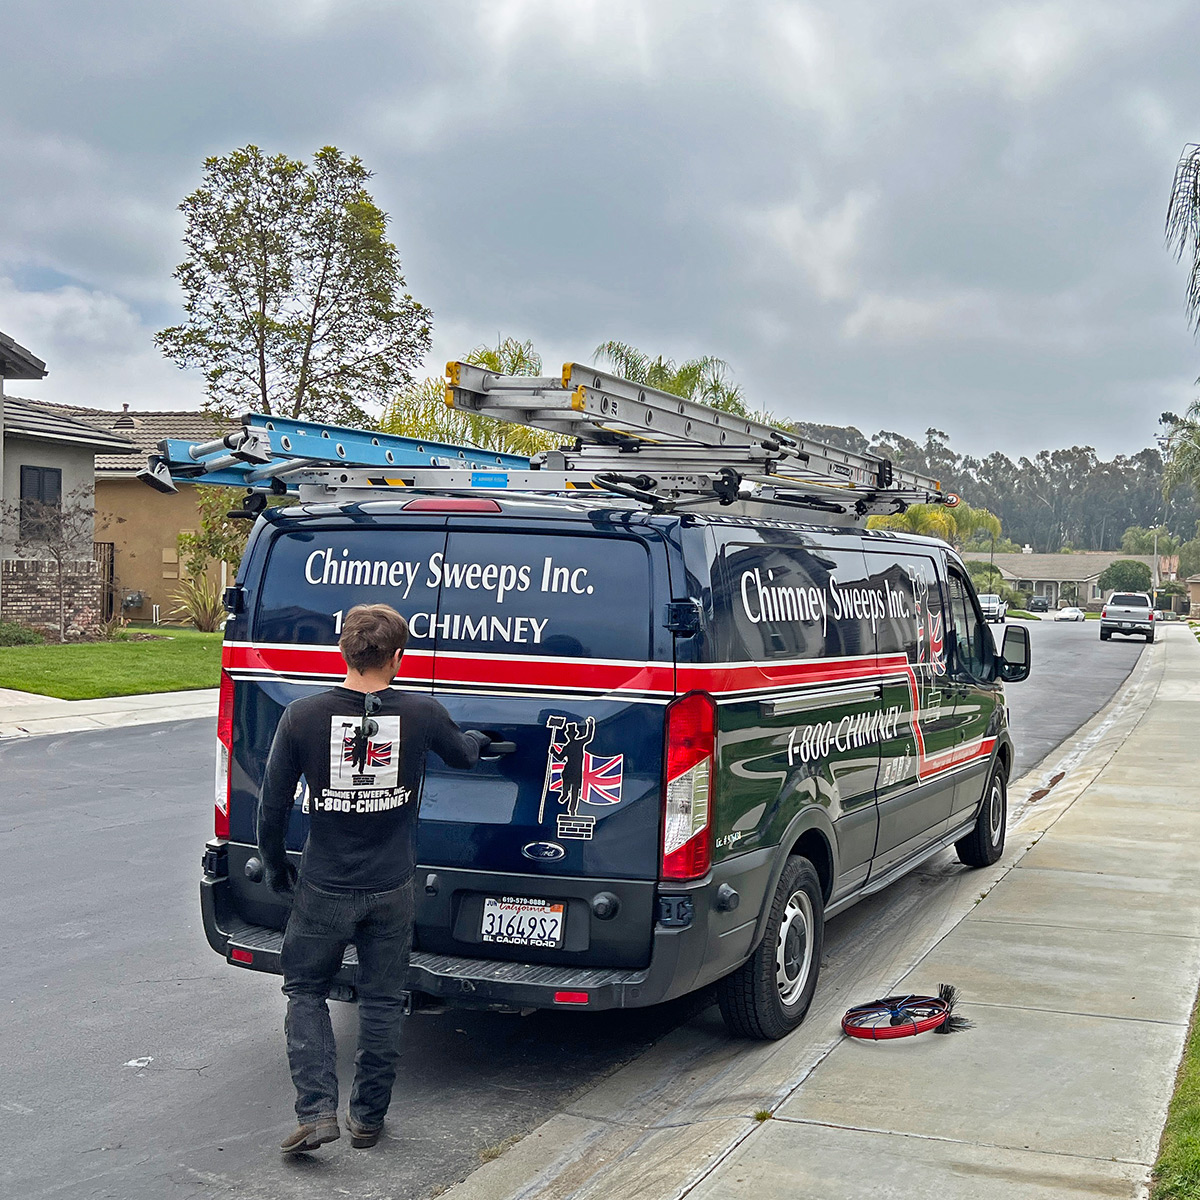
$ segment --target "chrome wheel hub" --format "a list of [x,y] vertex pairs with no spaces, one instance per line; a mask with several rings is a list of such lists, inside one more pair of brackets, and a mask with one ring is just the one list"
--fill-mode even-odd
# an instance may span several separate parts
[[814,918],[811,900],[804,891],[795,891],[785,905],[777,946],[777,984],[784,1005],[794,1004],[803,991],[811,973],[814,941]]

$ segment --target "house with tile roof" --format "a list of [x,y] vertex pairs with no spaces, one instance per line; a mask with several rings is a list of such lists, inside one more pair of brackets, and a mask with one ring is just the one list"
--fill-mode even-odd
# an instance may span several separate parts
[[[132,411],[127,403],[120,412],[75,405],[43,404],[67,418],[84,421],[131,442],[136,454],[99,454],[96,459],[96,503],[99,544],[111,546],[114,610],[135,620],[152,620],[157,606],[159,618],[170,619],[180,578],[186,573],[179,562],[178,535],[198,529],[199,517],[195,488],[183,487],[170,496],[153,490],[135,478],[150,453],[157,452],[159,442],[167,437],[204,441],[228,432],[231,426],[208,414],[193,410]],[[222,582],[220,564],[212,566],[213,582]]]
[[[105,594],[94,552],[94,530],[91,514],[94,498],[97,454],[119,461],[135,454],[136,446],[120,432],[104,429],[56,408],[5,394],[6,381],[36,381],[46,376],[46,363],[0,332],[0,618],[58,629],[60,589],[67,629],[91,630],[103,616]],[[43,549],[56,539],[45,536],[45,512],[58,508],[65,515],[55,518],[55,529],[70,528],[72,536],[60,577],[58,564]],[[79,519],[66,521],[68,509]]]
[[[1112,591],[1106,593],[1099,585],[1098,578],[1109,565],[1120,560],[1131,560],[1145,563],[1154,573],[1154,557],[1149,555],[1133,555],[1115,551],[1079,551],[1053,554],[996,553],[993,560],[1005,581],[1018,591],[1031,596],[1045,596],[1053,610],[1061,605],[1074,604],[1081,606],[1102,603]],[[1169,578],[1172,570],[1172,560],[1160,555],[1159,562],[1159,579]],[[988,556],[980,554],[977,558],[986,562]]]

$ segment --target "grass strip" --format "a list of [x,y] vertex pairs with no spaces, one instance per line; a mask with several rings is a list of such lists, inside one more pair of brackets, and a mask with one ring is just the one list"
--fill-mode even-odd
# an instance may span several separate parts
[[1153,1173],[1152,1200],[1200,1200],[1200,1030],[1194,1009],[1185,1051],[1176,1079],[1176,1085]]
[[64,699],[91,699],[116,696],[210,688],[219,685],[222,634],[172,629],[162,640],[53,644],[0,648],[0,688],[9,688]]

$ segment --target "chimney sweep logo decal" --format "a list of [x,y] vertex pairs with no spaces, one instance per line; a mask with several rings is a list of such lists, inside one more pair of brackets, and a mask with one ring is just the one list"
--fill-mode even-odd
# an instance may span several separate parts
[[544,818],[547,800],[553,797],[562,807],[556,822],[557,834],[560,839],[591,840],[596,817],[578,812],[580,803],[599,806],[620,804],[623,772],[623,754],[599,757],[587,750],[595,735],[595,719],[589,716],[585,722],[569,722],[564,716],[550,716],[546,723],[551,732],[541,804],[539,810],[539,825]]

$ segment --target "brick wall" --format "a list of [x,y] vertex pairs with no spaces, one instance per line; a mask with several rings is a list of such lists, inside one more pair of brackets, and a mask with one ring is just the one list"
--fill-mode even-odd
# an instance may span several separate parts
[[[5,559],[0,564],[0,618],[46,630],[57,636],[59,619],[57,570],[53,563],[39,560]],[[101,585],[96,563],[91,559],[63,564],[67,637],[95,633],[101,622]]]

